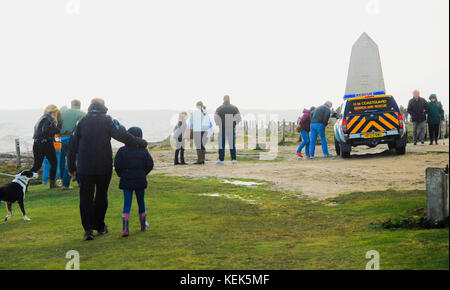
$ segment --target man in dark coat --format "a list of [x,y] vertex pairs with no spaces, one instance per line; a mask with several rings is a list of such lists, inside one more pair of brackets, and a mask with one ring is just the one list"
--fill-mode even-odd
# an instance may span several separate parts
[[[68,158],[68,166],[71,177],[78,175],[80,183],[80,211],[82,223],[85,231],[85,240],[90,240],[94,239],[93,230],[97,230],[99,234],[105,234],[109,231],[104,221],[108,205],[107,197],[107,193],[111,178],[113,163],[112,157],[111,138],[115,139],[130,146],[145,147],[148,145],[146,141],[131,134],[117,121],[106,114],[107,110],[102,99],[93,99],[88,110],[88,114],[79,121],[73,132],[70,142]],[[78,153],[78,161],[75,160]]]
[[237,124],[241,123],[241,116],[238,108],[230,103],[230,98],[227,94],[223,98],[223,105],[217,108],[214,119],[215,119],[215,123],[219,126],[219,135],[218,139],[219,145],[219,159],[216,164],[223,164],[225,156],[225,142],[227,138],[228,140],[230,149],[230,153],[231,157],[233,163],[236,163],[236,133],[235,129]]
[[411,119],[413,123],[413,131],[414,145],[417,145],[417,141],[420,139],[421,143],[424,144],[425,137],[426,131],[426,122],[427,116],[426,116],[429,111],[429,106],[427,102],[424,98],[420,97],[420,93],[417,89],[413,93],[413,98],[409,101],[407,111],[411,115]]

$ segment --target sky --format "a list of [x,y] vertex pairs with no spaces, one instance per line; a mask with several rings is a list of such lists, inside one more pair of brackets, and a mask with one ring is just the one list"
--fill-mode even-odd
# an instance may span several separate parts
[[449,0],[317,0],[311,1],[289,0],[56,0],[1,0],[0,8],[0,110],[31,109],[44,108],[47,104],[68,105],[72,98],[80,99],[85,108],[92,97],[104,98],[108,107],[115,110],[169,109],[190,110],[199,99],[210,109],[219,106],[223,95],[229,94],[233,103],[244,109],[287,110],[319,105],[328,100],[340,105],[344,93],[352,45],[364,31],[379,45],[387,92],[395,96],[399,104],[406,105],[414,89],[420,89],[424,98],[436,92],[448,110],[449,81]]

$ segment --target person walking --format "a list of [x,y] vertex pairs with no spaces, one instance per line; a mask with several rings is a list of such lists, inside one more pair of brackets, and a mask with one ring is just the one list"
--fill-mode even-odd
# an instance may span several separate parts
[[429,111],[427,117],[427,121],[429,128],[430,141],[430,145],[433,145],[433,140],[437,146],[438,142],[438,138],[440,137],[440,129],[441,123],[444,119],[444,112],[442,104],[438,101],[437,96],[436,94],[431,94],[429,98],[430,102],[428,103],[429,109]]
[[33,137],[34,141],[33,146],[34,163],[30,171],[37,173],[41,169],[45,156],[51,164],[49,175],[50,179],[50,188],[57,188],[56,181],[56,175],[58,164],[54,143],[55,134],[60,132],[57,122],[57,117],[59,110],[57,106],[53,105],[50,105],[45,108],[43,116],[39,119],[34,128],[34,133]]
[[108,110],[106,107],[103,99],[95,98],[91,102],[86,116],[79,120],[71,136],[68,154],[68,164],[69,174],[73,177],[78,176],[80,183],[80,212],[82,224],[85,232],[84,237],[85,240],[94,240],[93,230],[96,230],[100,236],[110,231],[104,221],[108,205],[107,194],[112,174],[113,166],[111,142],[111,138],[130,146],[145,148],[148,144],[146,141],[131,134],[116,120],[106,114]]
[[204,105],[201,101],[196,103],[196,106],[192,113],[190,117],[190,128],[194,142],[197,154],[197,162],[193,163],[196,165],[201,165],[205,164],[205,158],[206,152],[205,143],[206,145],[207,131],[209,130],[210,118],[203,109]]
[[317,140],[318,136],[320,136],[322,148],[323,153],[324,157],[329,157],[333,156],[328,152],[328,146],[325,133],[325,129],[328,124],[331,114],[332,102],[328,101],[325,104],[314,109],[311,115],[311,123],[310,127],[311,131],[310,146],[310,158],[313,159],[315,154],[315,147]]
[[298,148],[296,153],[299,158],[303,158],[303,156],[301,152],[304,147],[305,149],[305,153],[307,158],[311,157],[310,156],[310,132],[311,120],[310,111],[312,110],[304,109],[303,114],[299,122],[299,127],[302,140],[302,142]]
[[236,125],[241,122],[241,115],[238,108],[230,103],[230,98],[227,94],[223,98],[223,104],[217,108],[215,114],[214,119],[219,128],[218,140],[219,146],[219,160],[215,163],[220,164],[224,164],[225,154],[225,146],[226,140],[228,140],[229,148],[232,161],[233,165],[237,163],[236,148]]
[[409,101],[407,110],[410,116],[411,116],[411,120],[413,124],[413,133],[414,145],[417,145],[417,143],[420,139],[421,144],[424,144],[426,131],[426,115],[429,111],[429,106],[426,100],[420,96],[420,90],[414,90],[413,94],[413,98]]
[[61,129],[61,142],[62,146],[61,153],[61,163],[63,166],[61,171],[62,183],[62,190],[69,190],[70,188],[71,176],[70,176],[66,161],[68,153],[71,136],[74,128],[79,120],[85,116],[84,112],[80,110],[81,106],[81,102],[75,99],[71,101],[71,108],[62,113],[60,117]]
[[[61,142],[61,138],[60,134],[55,134],[54,136],[54,140],[53,144],[54,146],[57,159],[57,167],[55,179],[58,180],[61,172],[60,170],[61,166],[60,167],[61,147],[62,147]],[[42,169],[43,169],[42,182],[43,185],[47,185],[49,177],[51,168],[51,165],[47,158],[48,157],[44,157]],[[60,120],[61,110],[56,111],[55,119],[57,120],[57,126],[60,130],[61,126]]]
[[[114,167],[117,174],[120,178],[119,188],[123,190],[124,196],[124,204],[122,217],[123,225],[123,231],[122,236],[125,237],[129,236],[129,218],[132,204],[133,192],[135,192],[139,210],[139,218],[141,227],[141,231],[146,231],[150,225],[148,224],[145,202],[145,190],[147,187],[147,176],[153,168],[154,163],[152,157],[147,149],[127,145],[120,148],[116,155],[114,162]],[[138,127],[131,127],[128,131],[129,133],[138,138],[143,138],[142,130]]]
[[187,112],[183,112],[178,115],[179,116],[177,124],[174,129],[174,133],[173,135],[175,140],[176,150],[175,149],[174,165],[188,165],[185,161],[184,155],[185,149],[185,133],[187,129],[186,119],[187,119]]

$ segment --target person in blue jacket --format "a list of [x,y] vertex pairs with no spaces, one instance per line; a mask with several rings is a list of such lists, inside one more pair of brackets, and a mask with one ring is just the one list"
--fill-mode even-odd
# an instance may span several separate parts
[[[123,220],[123,237],[127,237],[129,234],[129,217],[132,204],[133,192],[135,192],[139,210],[139,216],[141,227],[141,231],[147,231],[149,224],[146,219],[145,194],[145,190],[147,187],[147,176],[153,168],[154,164],[152,157],[146,148],[126,145],[120,148],[116,155],[114,163],[115,170],[120,179],[119,188],[123,190],[124,194],[124,205],[122,218]],[[139,127],[131,127],[127,131],[134,136],[140,138],[143,136],[142,131]]]

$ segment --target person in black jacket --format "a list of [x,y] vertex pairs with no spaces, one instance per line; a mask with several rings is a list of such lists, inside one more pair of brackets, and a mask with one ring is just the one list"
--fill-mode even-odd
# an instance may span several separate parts
[[[123,190],[124,194],[124,205],[122,218],[123,220],[123,237],[127,237],[129,234],[129,217],[132,204],[133,190],[136,194],[139,210],[139,216],[141,227],[141,231],[145,231],[148,229],[149,225],[146,219],[145,194],[145,190],[147,187],[147,176],[153,168],[154,163],[152,158],[147,149],[130,146],[125,146],[120,148],[116,155],[114,162],[115,171],[120,178],[119,188]],[[137,127],[132,127],[127,131],[138,138],[142,138],[142,130]]]
[[231,157],[233,163],[236,163],[236,133],[235,129],[237,124],[241,123],[241,116],[238,108],[230,103],[230,98],[227,94],[223,98],[223,105],[217,108],[214,119],[216,123],[219,127],[219,134],[218,138],[219,146],[219,160],[215,163],[219,164],[223,164],[225,156],[225,142],[227,138],[228,140],[230,149],[230,153]]
[[409,101],[407,111],[411,115],[411,119],[413,123],[413,132],[414,144],[415,146],[420,138],[421,143],[424,144],[425,137],[426,131],[426,127],[427,113],[429,113],[429,106],[427,102],[424,98],[420,97],[420,93],[417,89],[413,93],[413,98]]
[[60,130],[58,127],[57,116],[60,110],[54,105],[48,105],[44,111],[44,115],[39,119],[34,128],[34,133],[33,137],[34,141],[33,146],[34,163],[30,171],[37,173],[41,169],[45,156],[51,165],[50,174],[50,188],[57,188],[56,181],[56,175],[58,164],[56,153],[54,146],[54,137]]
[[[111,178],[113,161],[112,158],[111,137],[130,146],[134,146],[144,148],[149,144],[146,141],[131,134],[117,121],[106,114],[107,110],[102,99],[93,99],[89,108],[86,116],[79,120],[72,134],[69,147],[68,158],[68,164],[69,172],[72,177],[77,177],[80,182],[80,211],[82,223],[85,231],[85,240],[90,240],[94,239],[93,230],[97,230],[100,235],[108,233],[108,228],[104,222],[105,215],[108,208],[107,193]],[[78,161],[75,161],[78,153]]]

